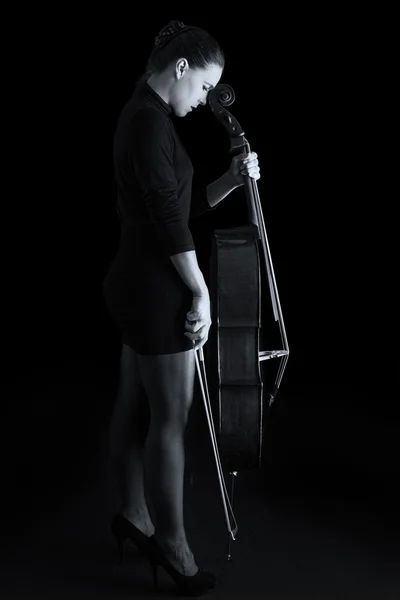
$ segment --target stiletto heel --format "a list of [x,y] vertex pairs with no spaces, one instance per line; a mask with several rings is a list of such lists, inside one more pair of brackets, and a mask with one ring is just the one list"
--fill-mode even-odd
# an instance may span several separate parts
[[158,576],[157,569],[158,565],[163,567],[173,580],[181,592],[189,596],[199,596],[209,592],[215,588],[217,579],[214,574],[199,569],[195,575],[191,576],[186,576],[179,572],[170,564],[161,548],[153,536],[150,538],[149,553],[149,562],[152,570],[154,586],[158,590]]
[[115,535],[118,547],[120,559],[119,565],[123,563],[124,553],[124,545],[125,539],[122,537],[118,537],[118,533],[117,535]]
[[152,571],[154,587],[157,591],[158,589],[158,566],[156,562],[153,562],[150,558],[150,564]]
[[118,514],[113,519],[111,526],[111,531],[117,542],[119,552],[120,562],[119,564],[122,564],[124,556],[124,547],[125,541],[128,537],[137,546],[139,554],[144,556],[148,556],[149,550],[149,540],[152,539],[144,534],[122,515]]

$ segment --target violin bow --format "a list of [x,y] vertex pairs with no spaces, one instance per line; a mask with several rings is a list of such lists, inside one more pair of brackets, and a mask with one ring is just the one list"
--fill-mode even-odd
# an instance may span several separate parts
[[[218,447],[216,434],[213,419],[207,380],[203,350],[201,346],[198,350],[194,348],[196,368],[200,385],[209,429],[211,437],[212,445],[216,464],[224,511],[228,530],[230,534],[229,543],[230,545],[231,539],[235,541],[238,529],[238,526],[232,509],[233,495],[234,477],[238,474],[232,471],[232,480],[231,501],[228,494],[222,468]],[[228,561],[231,557],[229,544],[228,555]],[[192,345],[195,345],[194,340]]]

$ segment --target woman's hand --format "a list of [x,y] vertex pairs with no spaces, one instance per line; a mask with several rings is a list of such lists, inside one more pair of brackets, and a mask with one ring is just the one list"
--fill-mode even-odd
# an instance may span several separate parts
[[229,171],[232,180],[236,186],[244,185],[244,177],[248,176],[256,180],[260,179],[260,170],[257,155],[254,151],[250,153],[243,153],[233,157]]
[[193,300],[191,309],[187,314],[187,318],[185,325],[186,331],[184,335],[194,342],[194,349],[196,350],[202,347],[207,342],[209,331],[211,325],[210,302],[209,294],[205,294],[200,296],[193,296]]

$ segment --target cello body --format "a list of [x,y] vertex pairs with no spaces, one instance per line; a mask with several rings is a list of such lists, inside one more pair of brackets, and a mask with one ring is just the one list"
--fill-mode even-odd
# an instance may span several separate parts
[[259,360],[261,317],[261,269],[257,230],[253,225],[214,231],[211,248],[209,281],[211,304],[212,325],[207,346],[207,355],[208,369],[213,392],[212,397],[213,418],[217,426],[221,459],[225,468],[231,471],[241,471],[259,467],[261,462],[263,418],[263,385]]

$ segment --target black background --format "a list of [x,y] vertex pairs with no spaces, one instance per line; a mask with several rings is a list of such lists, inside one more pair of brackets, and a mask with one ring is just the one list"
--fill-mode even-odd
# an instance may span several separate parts
[[[267,464],[295,470],[300,465],[317,466],[322,474],[329,464],[357,481],[360,474],[375,489],[391,485],[398,473],[399,442],[397,321],[391,285],[395,280],[393,223],[384,182],[377,174],[380,150],[373,140],[374,126],[369,122],[371,68],[375,68],[367,47],[359,50],[351,23],[342,29],[339,40],[323,18],[316,27],[297,29],[294,14],[289,21],[252,14],[242,4],[239,12],[224,9],[220,17],[161,11],[157,17],[94,12],[90,15],[63,14],[25,15],[8,50],[12,111],[3,113],[4,127],[11,130],[3,197],[7,210],[3,226],[3,326],[2,427],[5,518],[23,513],[26,524],[33,513],[54,505],[82,481],[103,439],[115,396],[120,342],[103,304],[101,283],[118,246],[119,232],[112,158],[113,133],[119,112],[133,90],[134,80],[141,75],[156,32],[172,18],[203,26],[216,36],[226,52],[227,64],[222,80],[234,88],[237,102],[229,108],[237,118],[260,162],[261,178],[258,183],[290,349],[289,363],[269,421],[265,455]],[[205,166],[211,179],[223,173],[230,163],[228,137],[206,107],[176,123],[194,163]],[[191,223],[201,265],[206,272],[212,230],[241,222],[246,213],[241,189],[228,197],[216,211]]]

